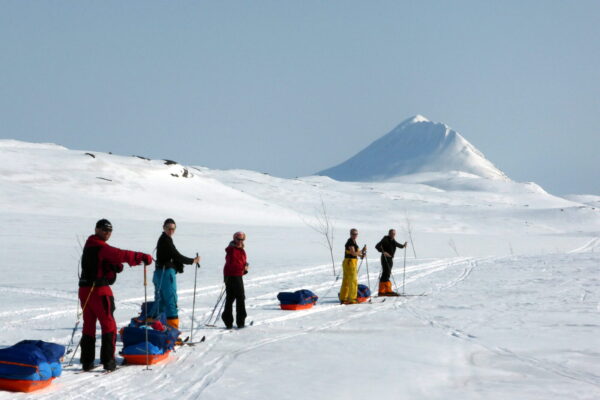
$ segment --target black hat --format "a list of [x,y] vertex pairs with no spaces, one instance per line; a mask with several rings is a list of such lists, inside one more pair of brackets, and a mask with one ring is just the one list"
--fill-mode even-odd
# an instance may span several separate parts
[[100,219],[96,224],[96,228],[100,229],[104,231],[112,231],[113,229],[113,227],[111,223],[106,219]]
[[168,218],[164,221],[163,226],[164,227],[165,227],[169,224],[173,224],[176,225],[175,221],[171,218]]

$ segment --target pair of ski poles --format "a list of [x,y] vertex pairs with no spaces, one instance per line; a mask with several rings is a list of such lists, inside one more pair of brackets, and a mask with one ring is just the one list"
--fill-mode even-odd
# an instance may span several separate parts
[[[226,290],[225,288],[225,284],[223,284],[221,291],[210,315],[203,325],[211,327],[215,327],[219,317],[221,314],[225,304],[225,294]],[[219,310],[215,317],[215,315],[218,308]],[[213,320],[214,317],[214,322]]]
[[[70,347],[74,344],[74,336],[76,332],[82,317],[91,295],[95,287],[95,282],[94,282],[83,305],[81,312],[78,312],[77,317],[76,323],[71,336],[70,342],[64,355],[71,353]],[[73,354],[68,364],[66,365],[71,366],[74,358],[75,354],[80,346],[81,340],[80,340],[73,351]]]

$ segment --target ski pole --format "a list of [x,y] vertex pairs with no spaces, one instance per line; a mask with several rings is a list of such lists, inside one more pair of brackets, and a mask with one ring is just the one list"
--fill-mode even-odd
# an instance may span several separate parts
[[405,284],[406,266],[406,244],[404,247],[404,258],[403,275],[403,286],[402,295],[406,294],[405,293]]
[[[323,299],[327,297],[327,296],[331,290],[335,285],[335,284],[339,279],[341,275],[343,272],[343,267],[338,273],[331,285],[322,297]],[[362,263],[362,260],[361,261]],[[360,267],[359,268],[360,270]]]
[[[190,336],[190,342],[194,343],[193,342],[194,322],[195,307],[196,297],[197,273],[199,268],[200,270],[200,266],[199,261],[196,265],[194,282],[193,301],[192,320],[192,324]],[[198,257],[198,253],[196,253],[197,258]]]
[[146,353],[146,370],[149,370],[149,354],[148,331],[148,317],[147,294],[147,266],[148,265],[144,264],[144,295],[145,317],[145,331]]
[[392,279],[397,294],[399,291],[399,289],[394,276],[392,272],[390,266],[389,268],[389,263],[387,257],[383,254],[382,253],[382,257],[385,262],[386,265],[390,271],[390,276]]
[[361,260],[359,264],[359,268],[358,269],[357,274],[361,272],[360,271],[364,258],[361,258]]
[[[83,306],[82,309],[81,313],[79,314],[77,319],[76,324],[72,333],[71,340],[71,344],[68,345],[71,346],[73,339],[73,337],[76,331],[80,321],[80,317],[82,316],[87,305],[91,295],[95,287],[95,282],[94,282]],[[73,352],[73,355],[67,365],[71,366],[75,355],[80,345],[81,338]],[[66,355],[69,352],[65,352]]]
[[[368,264],[368,259],[365,254],[365,260],[367,272],[367,276],[368,280],[369,290],[370,290],[371,283],[370,282],[370,276]],[[371,301],[371,299],[368,300]],[[366,249],[366,244],[365,247]]]
[[390,275],[394,284],[395,290],[396,288],[396,293],[399,293],[399,289],[394,277],[393,273],[390,273]]
[[210,316],[209,317],[205,322],[205,325],[211,325],[209,324],[212,319],[225,292],[225,286],[223,283],[222,289],[213,309]]
[[225,297],[221,302],[221,306],[217,315],[216,316],[214,323],[215,326],[219,318],[222,313],[222,311],[226,302],[226,295]]

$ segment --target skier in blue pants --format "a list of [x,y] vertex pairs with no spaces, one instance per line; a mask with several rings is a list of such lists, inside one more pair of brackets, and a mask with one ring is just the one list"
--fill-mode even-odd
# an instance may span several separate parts
[[155,288],[155,302],[154,313],[165,312],[167,319],[167,324],[179,330],[179,323],[177,303],[178,298],[177,294],[176,273],[183,273],[183,264],[200,263],[200,256],[193,258],[186,257],[179,253],[174,245],[172,237],[175,234],[176,224],[173,219],[169,218],[164,221],[163,228],[163,232],[158,240],[157,246],[156,269],[153,276],[153,281]]

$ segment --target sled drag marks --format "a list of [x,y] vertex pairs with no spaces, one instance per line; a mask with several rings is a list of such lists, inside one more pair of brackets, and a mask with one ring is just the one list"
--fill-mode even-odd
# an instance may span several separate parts
[[[195,399],[210,386],[218,382],[224,375],[229,366],[242,354],[249,352],[267,345],[324,330],[330,329],[349,322],[352,320],[362,318],[366,315],[381,311],[370,307],[365,307],[364,309],[345,317],[334,320],[318,326],[314,326],[303,330],[298,330],[277,335],[262,339],[257,342],[239,348],[219,356],[203,364],[205,370],[208,370],[199,381],[186,388],[177,388],[175,391],[180,399]],[[280,321],[285,319],[273,318],[258,325],[268,325],[274,322]],[[234,334],[242,333],[235,331]]]
[[[367,315],[387,311],[402,306],[416,298],[389,298],[387,303],[367,304],[359,304],[355,306],[342,306],[338,304],[320,304],[310,309],[299,312],[288,312],[268,318],[260,318],[260,315],[251,315],[256,321],[253,326],[240,331],[223,330],[212,334],[207,333],[207,343],[213,343],[217,336],[232,340],[260,329],[267,334],[278,330],[267,329],[271,326],[297,319],[306,319],[310,321],[311,317],[319,313],[328,312],[343,312],[343,316],[336,318],[325,323],[320,323],[298,330],[273,335],[272,333],[266,338],[261,339],[254,343],[245,345],[208,360],[212,355],[212,349],[207,349],[201,362],[204,372],[200,380],[188,386],[178,385],[175,391],[179,398],[196,398],[209,387],[217,383],[225,374],[229,367],[240,355],[270,344],[287,340],[315,332],[331,329],[347,323],[353,320],[363,318]],[[458,265],[463,265],[470,262],[470,258],[450,261],[429,263],[412,268],[412,272],[421,272],[411,280],[416,281],[429,275]],[[328,288],[332,282],[326,282],[319,285],[309,286],[313,288]],[[260,295],[255,298],[264,298],[271,295],[275,296],[276,292]],[[463,271],[459,280],[466,279],[470,273]],[[277,301],[270,300],[277,306]],[[232,335],[224,335],[228,333]]]
[[[193,347],[176,348],[167,362],[151,366],[148,372],[145,366],[123,366],[113,373],[79,373],[79,364],[66,368],[55,389],[60,390],[63,398],[74,399],[135,399],[144,398],[144,391],[140,391],[132,381],[155,387],[157,391],[169,391],[175,399],[196,399],[209,388],[220,383],[231,365],[239,360],[240,355],[280,342],[316,332],[332,329],[372,314],[402,309],[422,298],[387,298],[383,304],[377,302],[346,306],[330,302],[320,302],[313,308],[297,312],[280,310],[276,296],[279,291],[291,291],[302,288],[309,288],[317,294],[330,288],[337,293],[341,280],[335,282],[331,275],[330,265],[320,265],[282,273],[271,274],[248,280],[246,284],[247,292],[248,321],[253,320],[254,324],[242,330],[204,329],[203,323],[212,310],[214,298],[219,294],[222,286],[218,284],[206,285],[198,290],[198,295],[211,300],[196,308],[196,329],[193,336],[206,336],[206,341]],[[442,271],[462,268],[458,276],[437,288],[438,292],[446,287],[451,287],[469,277],[473,258],[436,260],[407,266],[406,283],[422,282],[420,289],[429,285],[426,278]],[[191,296],[183,296],[180,306],[180,318],[186,322],[191,310]],[[128,308],[138,308],[139,297],[131,297],[117,303]],[[55,397],[55,392],[39,393],[36,398],[44,399]],[[370,274],[373,283],[379,272],[377,267]],[[41,319],[48,310],[33,310]],[[395,268],[396,279],[403,276],[400,268]],[[189,322],[183,326],[184,336],[188,334]],[[366,272],[361,275],[360,281],[366,283]],[[124,326],[128,320],[118,322],[119,327]],[[287,282],[294,282],[295,288],[288,287]],[[324,313],[332,314],[326,318],[318,317]]]

